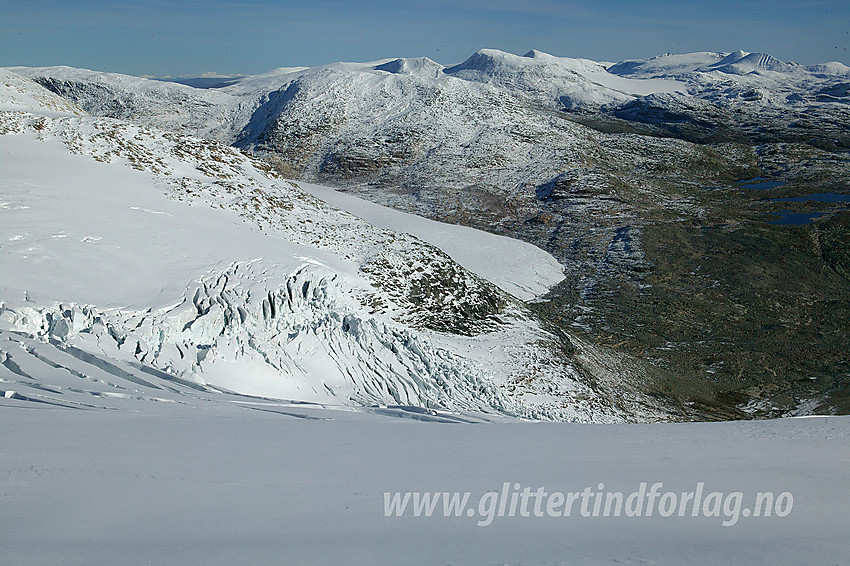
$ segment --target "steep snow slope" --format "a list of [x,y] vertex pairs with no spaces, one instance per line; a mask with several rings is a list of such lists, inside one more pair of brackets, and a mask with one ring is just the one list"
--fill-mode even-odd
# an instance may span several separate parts
[[[8,161],[0,187],[2,202],[2,325],[6,379],[27,397],[41,395],[30,371],[14,369],[70,353],[117,379],[148,382],[139,372],[151,372],[187,383],[256,395],[344,404],[384,403],[504,412],[518,415],[579,419],[616,419],[626,416],[583,382],[578,372],[550,359],[559,340],[541,329],[516,300],[453,262],[444,252],[411,236],[380,229],[304,194],[295,184],[275,179],[268,168],[232,149],[210,142],[113,120],[78,117],[49,118],[34,112],[3,112],[0,149]],[[26,347],[16,332],[44,345]]]

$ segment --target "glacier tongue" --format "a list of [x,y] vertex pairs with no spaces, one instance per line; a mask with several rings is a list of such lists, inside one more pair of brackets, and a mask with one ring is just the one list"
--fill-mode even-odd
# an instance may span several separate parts
[[341,289],[338,275],[320,266],[306,265],[292,274],[260,260],[244,264],[235,264],[222,273],[211,274],[189,286],[180,304],[152,311],[103,310],[74,304],[45,308],[2,308],[2,318],[5,329],[35,336],[65,351],[91,351],[131,365],[138,362],[184,381],[247,395],[336,404],[389,404],[490,411],[510,409],[511,402],[487,380],[479,367],[445,350],[434,348],[426,339],[405,328],[382,321],[362,312],[362,307]]

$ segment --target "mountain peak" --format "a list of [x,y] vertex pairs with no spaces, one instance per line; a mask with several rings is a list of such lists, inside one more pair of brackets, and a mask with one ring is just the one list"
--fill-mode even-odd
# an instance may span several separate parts
[[432,77],[442,70],[443,66],[429,58],[425,57],[418,57],[414,58],[400,58],[375,66],[375,70],[388,72],[394,74],[401,74]]
[[771,55],[766,53],[750,53],[742,50],[738,50],[731,53],[719,61],[712,65],[708,66],[705,70],[717,70],[728,73],[735,74],[746,74],[755,71],[764,71],[787,72],[792,70],[797,65],[783,62]]
[[532,49],[522,56],[525,58],[537,59],[548,60],[553,60],[557,58],[550,54],[534,49]]
[[446,74],[453,74],[462,71],[475,71],[486,74],[491,74],[511,59],[521,59],[517,56],[509,53],[494,49],[480,49],[473,54],[463,62],[445,69]]

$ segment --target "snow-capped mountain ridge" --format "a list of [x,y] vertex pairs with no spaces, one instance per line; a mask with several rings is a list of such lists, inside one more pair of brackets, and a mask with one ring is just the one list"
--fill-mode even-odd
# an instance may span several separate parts
[[594,108],[600,105],[631,100],[633,96],[657,92],[670,92],[683,88],[682,84],[673,81],[657,80],[634,80],[621,78],[607,72],[603,64],[585,59],[556,57],[537,50],[528,51],[523,57],[492,49],[481,49],[461,64],[444,69],[445,73],[465,80],[500,86],[516,94],[534,97],[535,101],[550,103],[558,101],[568,108]]
[[797,63],[781,61],[770,54],[757,52],[752,53],[741,50],[732,52],[721,53],[715,52],[698,52],[683,54],[667,54],[645,59],[624,60],[608,67],[610,73],[625,76],[633,76],[637,78],[654,78],[667,77],[684,79],[689,74],[717,71],[737,75],[743,75],[753,71],[771,71],[781,73],[821,73],[825,75],[842,75],[850,69],[837,61],[811,65],[801,65]]
[[[473,101],[490,98],[489,106],[509,104],[503,97],[517,98],[520,103],[575,112],[596,112],[601,107],[613,112],[648,96],[671,95],[676,106],[709,103],[728,107],[738,102],[759,100],[769,114],[821,102],[842,102],[844,98],[810,97],[811,92],[830,89],[850,78],[850,69],[838,63],[806,66],[782,62],[768,54],[747,52],[674,54],[607,65],[584,59],[557,57],[533,49],[522,57],[494,49],[482,49],[457,65],[445,67],[427,58],[386,59],[367,63],[335,63],[311,68],[284,67],[262,75],[244,77],[227,86],[215,89],[194,89],[188,86],[64,67],[14,68],[97,115],[126,118],[147,124],[208,137],[228,144],[256,138],[256,132],[273,127],[279,115],[287,111],[280,105],[270,107],[267,102],[297,85],[305,91],[336,89],[339,93],[363,101],[356,113],[378,98],[402,97],[413,105],[430,105],[435,92],[450,92]],[[312,111],[324,115],[323,120],[336,120],[319,107]],[[348,113],[353,120],[366,118]]]

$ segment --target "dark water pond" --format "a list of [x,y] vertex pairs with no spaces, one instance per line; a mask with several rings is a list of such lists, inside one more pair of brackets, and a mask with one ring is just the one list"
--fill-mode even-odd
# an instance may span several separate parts
[[770,221],[769,224],[780,225],[803,225],[811,223],[817,218],[824,216],[824,213],[815,212],[813,213],[799,213],[787,210],[783,210],[776,213],[770,213],[779,217],[778,219]]
[[755,178],[739,181],[738,182],[742,188],[763,190],[767,190],[786,185],[783,181],[772,180],[762,177],[753,177]]

